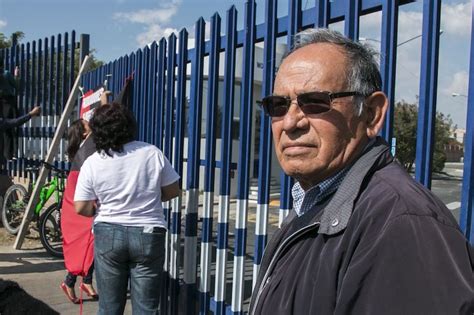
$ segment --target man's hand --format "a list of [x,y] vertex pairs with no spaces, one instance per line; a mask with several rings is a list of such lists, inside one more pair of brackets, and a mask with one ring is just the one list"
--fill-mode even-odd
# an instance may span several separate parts
[[39,106],[35,106],[29,113],[29,115],[33,117],[35,116],[39,116],[41,112],[41,107]]

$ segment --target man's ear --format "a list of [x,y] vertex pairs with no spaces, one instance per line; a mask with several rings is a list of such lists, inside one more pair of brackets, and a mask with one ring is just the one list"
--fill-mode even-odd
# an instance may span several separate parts
[[366,119],[367,130],[366,130],[368,138],[373,138],[377,136],[383,125],[385,116],[389,105],[388,100],[385,94],[381,91],[377,91],[368,96],[365,101]]

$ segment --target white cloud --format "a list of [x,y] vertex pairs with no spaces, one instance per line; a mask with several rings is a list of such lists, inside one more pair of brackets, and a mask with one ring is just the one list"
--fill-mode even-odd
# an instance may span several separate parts
[[452,83],[447,87],[446,88],[442,90],[445,94],[450,96],[453,93],[467,94],[468,84],[469,74],[465,71],[461,71],[455,73],[450,81]]
[[7,25],[7,22],[4,20],[0,20],[0,29],[1,29]]
[[399,13],[398,30],[398,43],[405,41],[421,34],[422,32],[422,13],[413,11],[402,11]]
[[145,9],[133,12],[119,12],[114,14],[114,19],[118,20],[122,19],[129,22],[134,23],[144,24],[148,25],[158,23],[166,23],[176,14],[178,7],[173,5],[172,7],[157,9]]
[[[419,35],[422,33],[422,13],[414,11],[399,11],[398,30],[398,41],[399,43]],[[368,38],[372,41],[380,41],[381,31],[382,15],[381,11],[380,11],[361,17],[361,33],[364,37]],[[378,44],[373,45],[378,47]]]
[[[195,46],[195,38],[196,24],[194,24],[191,26],[185,28],[189,30],[188,37],[188,49],[194,48]],[[205,31],[204,29],[205,37],[205,41],[210,39],[210,32],[211,22],[209,21],[204,21],[205,25]]]
[[138,24],[144,24],[144,31],[140,33],[136,36],[136,40],[139,46],[144,46],[154,41],[158,41],[163,36],[167,37],[172,33],[177,31],[176,29],[165,26],[177,12],[181,4],[182,0],[172,0],[166,3],[162,3],[158,9],[144,9],[132,12],[118,12],[113,15],[113,19]]
[[471,5],[470,1],[465,3],[449,5],[443,5],[442,9],[441,24],[441,28],[446,32],[458,36],[466,35],[470,35],[471,29]]
[[154,25],[149,25],[144,32],[137,35],[137,41],[140,46],[144,46],[154,41],[158,41],[159,40],[163,37],[167,37],[173,33],[178,33],[177,29],[171,28],[164,28],[161,26],[157,24],[152,24]]

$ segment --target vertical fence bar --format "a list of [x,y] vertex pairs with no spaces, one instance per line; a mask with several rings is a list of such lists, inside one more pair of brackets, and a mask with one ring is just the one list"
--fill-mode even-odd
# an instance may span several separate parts
[[245,15],[244,20],[245,25],[243,53],[242,83],[240,111],[239,153],[238,166],[238,180],[235,231],[234,265],[233,272],[232,300],[231,311],[235,314],[242,314],[242,305],[244,293],[245,257],[246,248],[248,203],[249,185],[249,174],[251,154],[251,140],[253,101],[253,90],[255,42],[256,37],[255,30],[255,17],[256,5],[254,0],[248,0],[245,6]]
[[150,50],[147,46],[143,50],[143,56],[141,78],[142,83],[140,91],[140,97],[141,101],[139,105],[141,109],[140,111],[139,136],[141,140],[146,142],[148,140],[146,134],[146,130],[149,126],[147,125],[148,119],[148,114],[147,116],[148,110],[148,91],[146,82],[148,82],[149,76],[149,66]]
[[217,230],[216,278],[215,283],[215,292],[214,296],[215,302],[215,314],[220,315],[225,314],[226,276],[228,241],[228,228],[230,189],[230,177],[232,157],[232,132],[234,105],[235,83],[235,72],[236,50],[237,33],[236,28],[237,12],[234,5],[227,12],[227,16],[225,57],[223,103],[223,109],[221,133],[221,152],[220,156],[221,166],[220,176],[219,207]]
[[[43,50],[43,43],[42,39],[38,39],[38,45],[36,71],[36,100],[34,105],[40,105],[42,102],[42,72]],[[43,159],[43,153],[42,148],[43,150],[42,144],[41,137],[38,131],[40,130],[42,121],[39,124],[39,128],[36,120],[32,122],[32,132],[34,147],[34,153],[38,160]]]
[[[187,78],[186,73],[188,54],[187,46],[188,34],[185,28],[179,32],[179,51],[177,75],[177,89],[176,112],[176,121],[174,126],[175,130],[174,156],[173,165],[180,178],[180,188],[183,188],[183,156],[186,118],[185,113],[187,104],[186,91],[186,84]],[[181,194],[173,200],[173,204],[171,218],[172,223],[171,228],[169,262],[169,271],[170,281],[169,290],[170,302],[168,308],[168,314],[178,314],[178,305],[177,296],[179,285],[178,279],[179,275],[180,242],[181,228],[181,215],[182,197]]]
[[392,144],[394,115],[395,107],[395,93],[396,71],[397,49],[398,10],[398,0],[385,0],[382,7],[382,15],[381,62],[381,70],[383,89],[387,96],[389,101],[389,106],[386,115],[384,126],[381,135],[389,144]]
[[137,77],[139,84],[140,88],[136,91],[138,95],[137,114],[137,119],[139,123],[140,128],[139,129],[139,139],[144,142],[144,120],[143,122],[145,109],[144,99],[145,95],[143,87],[143,83],[145,82],[146,74],[146,62],[147,56],[146,52],[146,48],[140,50],[137,55],[140,61],[139,64],[139,71]]
[[[20,54],[20,59],[19,63],[20,69],[20,87],[19,85],[20,90],[18,100],[18,106],[19,114],[22,115],[25,113],[25,109],[26,91],[25,93],[26,86],[25,81],[27,74],[26,70],[26,66],[27,62],[25,52],[25,45],[21,43]],[[25,138],[24,140],[25,134],[25,129],[23,126],[19,128],[18,156],[18,172],[16,176],[23,177],[24,165],[24,152]]]
[[51,45],[49,51],[49,77],[48,104],[46,108],[44,108],[45,112],[44,115],[47,115],[47,147],[49,148],[54,134],[53,125],[53,107],[54,99],[53,101],[55,79],[54,76],[54,65],[55,37],[51,35],[50,40]]
[[[252,283],[252,289],[254,288],[267,240],[267,231],[271,169],[271,152],[272,148],[270,123],[271,125],[271,118],[264,114],[263,107],[260,111],[260,137],[259,156],[258,185],[258,202],[256,215],[253,276]],[[266,11],[265,22],[266,27],[263,58],[264,62],[261,96],[264,97],[271,94],[273,86],[275,71],[275,51],[277,32],[277,0],[266,0]]]
[[15,58],[16,52],[17,38],[16,34],[13,34],[12,36],[11,45],[9,49],[9,50],[8,67],[5,67],[5,69],[7,69],[12,73],[13,73],[15,66]]
[[139,51],[138,49],[136,53],[132,53],[132,62],[134,74],[134,81],[133,79],[134,86],[133,90],[136,91],[133,95],[133,102],[132,109],[135,115],[135,117],[137,117],[138,95],[139,95],[138,90],[140,86],[139,83],[139,77],[140,73],[139,64]]
[[[60,111],[58,114],[58,118],[61,117],[65,105],[67,101],[70,89],[72,85],[72,82],[70,82],[70,77],[67,72],[68,68],[69,49],[68,45],[69,39],[69,33],[64,33],[63,45],[62,50],[63,48],[62,73],[62,100],[60,106]],[[56,158],[60,157],[64,157],[64,141],[65,140],[61,139],[58,154]],[[60,167],[62,168],[64,167],[63,160]]]
[[316,0],[315,8],[316,16],[315,23],[315,27],[323,28],[327,28],[328,24],[329,12],[329,6],[328,0]]
[[[292,207],[292,202],[291,189],[293,185],[293,179],[282,171],[280,175],[281,181],[280,207],[279,218],[279,227],[288,214]],[[301,27],[301,16],[296,8],[301,8],[301,0],[289,0],[289,12],[292,14],[288,16],[288,23],[287,46],[290,50],[293,46],[293,40],[295,35]]]
[[43,68],[42,72],[43,76],[42,83],[42,91],[43,99],[42,106],[43,112],[41,116],[41,159],[43,159],[46,153],[48,146],[48,139],[46,131],[48,125],[47,112],[47,106],[49,98],[48,92],[48,51],[49,47],[48,42],[48,38],[44,38],[44,43]]
[[419,102],[417,132],[417,139],[415,167],[415,178],[428,188],[431,188],[431,175],[435,125],[437,94],[439,47],[440,13],[441,7],[441,0],[423,1],[422,55],[421,68]]
[[205,23],[202,17],[196,22],[195,29],[195,45],[194,56],[192,56],[191,69],[190,105],[189,110],[188,141],[187,180],[187,193],[185,221],[184,266],[184,281],[187,300],[186,307],[186,314],[194,314],[197,288],[196,286],[197,258],[197,227],[199,195],[200,142],[201,138],[202,99],[204,44]]
[[[63,56],[62,63],[62,98],[60,106],[60,111],[57,115],[61,115],[62,112],[67,99],[67,93],[69,86],[68,81],[69,78],[67,74],[68,49],[68,41],[69,35],[66,31],[66,33],[64,33],[63,45],[62,47],[63,51],[62,58]],[[59,153],[62,154],[62,152]]]
[[150,87],[150,101],[149,105],[151,109],[150,114],[150,127],[149,131],[150,143],[155,144],[157,140],[155,137],[155,132],[156,128],[158,128],[156,119],[155,118],[157,115],[157,94],[158,92],[156,88],[157,84],[157,56],[158,46],[155,40],[151,46],[150,64],[151,78],[150,83],[149,81]]
[[156,113],[155,122],[156,120],[155,140],[156,147],[163,148],[163,112],[165,104],[165,84],[166,60],[165,62],[166,54],[166,41],[163,37],[159,42],[158,49],[158,58],[157,81],[157,92]]
[[[17,138],[16,145],[13,149],[12,153],[17,157],[13,164],[13,176],[17,176],[18,174],[19,162],[20,155],[18,155],[19,142],[18,139],[18,128],[17,131],[16,136]],[[15,47],[15,58],[14,62],[15,66],[14,71],[15,72],[16,67],[18,67],[20,63],[20,45],[17,44],[16,39],[14,43]],[[17,86],[15,100],[15,115],[19,115],[18,108],[18,96],[20,95],[21,91],[19,86]]]
[[[141,49],[139,49],[136,54],[135,67],[135,81],[137,88],[133,90],[135,91],[134,95],[135,99],[135,116],[138,122],[140,121],[142,106],[141,89],[140,89],[142,81],[142,75],[143,69],[142,65],[143,59],[143,53]],[[141,140],[140,134],[139,134],[137,139]]]
[[[115,60],[113,64],[113,66],[112,73],[106,73],[107,84],[104,88],[108,89],[113,86],[112,94],[116,94],[120,93],[121,89],[121,85],[120,84],[121,78],[119,75],[120,64],[120,60]],[[147,104],[149,103],[144,103]]]
[[345,35],[353,40],[358,40],[359,36],[359,26],[360,4],[360,0],[352,0],[347,2],[345,20],[345,25],[344,23],[345,31]]
[[118,94],[122,90],[125,84],[125,80],[127,77],[127,75],[125,69],[125,57],[127,56],[123,56],[119,58],[118,66],[118,70],[117,74],[115,78],[112,78],[113,81],[118,81],[119,88],[118,89]]
[[76,38],[76,34],[74,30],[72,30],[71,34],[71,38],[69,46],[70,48],[69,69],[68,93],[68,96],[73,87],[75,76],[74,70],[75,66],[75,49],[76,44],[75,40]]
[[[168,56],[166,59],[167,63],[166,67],[167,71],[166,84],[166,106],[164,118],[165,129],[164,146],[164,153],[170,162],[173,160],[173,126],[175,103],[175,77],[176,55],[176,36],[172,33],[168,39]],[[170,241],[172,238],[172,227],[171,214],[172,210],[171,201],[164,202],[163,211],[167,221],[167,231],[165,240],[166,248],[164,269],[169,275],[170,245]],[[166,278],[164,282],[165,286],[169,287],[170,283],[170,279]]]
[[[163,151],[168,160],[173,161],[173,126],[175,102],[175,77],[176,55],[176,36],[172,33],[168,38],[168,46],[167,67],[166,88],[166,107],[164,120],[165,124],[164,151]],[[166,233],[166,244],[170,243],[171,236],[169,232],[171,228],[171,202],[167,201],[164,205],[163,209],[168,225],[167,227],[168,233]],[[168,271],[169,249],[167,246],[165,261],[165,270]]]
[[208,83],[206,130],[205,170],[202,225],[201,259],[200,262],[200,283],[199,287],[200,295],[200,314],[207,314],[210,309],[210,280],[212,245],[212,236],[214,197],[215,162],[216,146],[216,113],[218,105],[219,62],[220,35],[221,19],[216,12],[211,19]]
[[[473,166],[474,150],[474,124],[472,120],[474,116],[474,23],[471,23],[470,63],[469,72],[469,84],[468,103],[466,122],[466,131],[464,149],[464,159],[463,180],[461,200],[461,205],[460,224],[461,228],[471,244],[474,243],[474,170]],[[472,4],[472,10],[474,10],[474,1]]]
[[150,143],[154,143],[155,142],[153,130],[157,127],[154,118],[156,114],[155,100],[156,94],[156,89],[153,88],[156,86],[156,75],[157,77],[156,69],[157,61],[156,63],[157,54],[156,56],[157,46],[156,41],[154,41],[150,48],[150,54],[149,75],[149,79],[147,82],[148,93],[147,94],[147,105],[149,109],[148,115],[148,119],[149,125],[147,129],[147,138]]
[[[37,65],[38,61],[37,56],[37,48],[36,41],[33,41],[32,45],[31,74],[31,95],[30,102],[25,110],[29,110],[38,100],[38,90],[37,83],[38,79],[37,76],[38,70]],[[28,147],[27,145],[28,151],[28,157],[34,156],[36,152],[36,144],[33,137],[33,123],[31,119],[28,123]],[[32,159],[29,164],[34,163]]]
[[55,126],[58,124],[60,112],[61,112],[61,104],[62,102],[60,96],[60,87],[62,83],[61,83],[60,79],[61,75],[60,76],[61,55],[61,42],[62,38],[61,34],[57,34],[57,45],[55,55],[56,64],[55,65],[55,75],[56,79],[55,90],[55,97],[54,118],[54,122],[53,122]]
[[[27,43],[26,48],[26,57],[24,61],[25,63],[23,67],[25,72],[23,73],[25,78],[24,83],[25,84],[24,95],[22,106],[22,111],[23,110],[22,114],[25,114],[27,111],[31,97],[31,56],[31,47],[30,43]],[[27,156],[26,144],[27,142],[26,138],[28,135],[28,125],[22,128],[24,132],[23,135],[23,142],[22,151],[25,157]],[[28,174],[25,169],[28,165],[26,158],[22,159],[23,172],[22,177],[25,178],[29,175]]]

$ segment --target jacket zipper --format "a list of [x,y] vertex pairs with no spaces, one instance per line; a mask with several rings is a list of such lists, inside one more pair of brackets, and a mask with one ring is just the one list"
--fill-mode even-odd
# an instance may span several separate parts
[[303,234],[309,230],[320,225],[320,222],[316,222],[304,227],[296,231],[292,234],[279,246],[275,252],[271,261],[270,262],[268,267],[259,287],[257,295],[255,299],[255,302],[249,314],[254,314],[255,309],[258,304],[261,295],[266,286],[269,282],[270,278],[270,273],[280,253],[294,238]]

